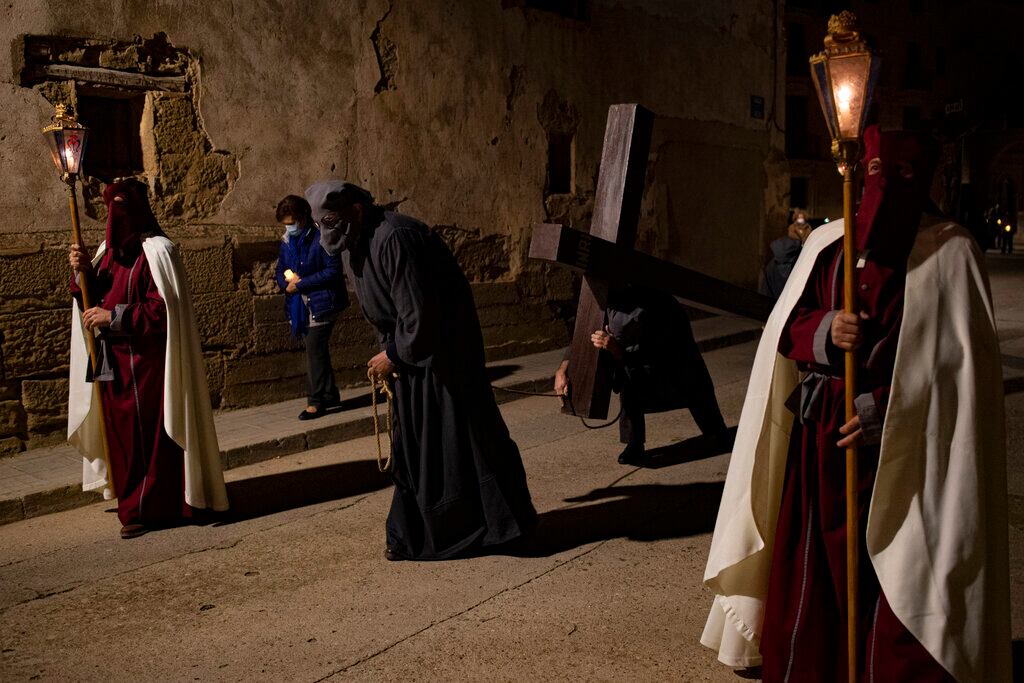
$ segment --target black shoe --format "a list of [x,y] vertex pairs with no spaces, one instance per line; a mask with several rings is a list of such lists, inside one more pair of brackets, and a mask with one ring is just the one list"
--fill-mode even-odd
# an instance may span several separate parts
[[407,559],[396,551],[389,547],[385,547],[384,556],[386,560],[391,562],[398,561],[403,561]]
[[634,464],[640,461],[644,458],[645,453],[644,444],[639,444],[629,443],[618,457],[618,464]]
[[123,525],[120,531],[120,537],[123,539],[129,539],[138,537],[145,534],[149,531],[143,524],[134,523]]
[[299,414],[298,419],[303,421],[317,419],[322,417],[325,415],[325,411],[321,408],[317,407],[315,412],[309,412],[309,410],[304,410]]

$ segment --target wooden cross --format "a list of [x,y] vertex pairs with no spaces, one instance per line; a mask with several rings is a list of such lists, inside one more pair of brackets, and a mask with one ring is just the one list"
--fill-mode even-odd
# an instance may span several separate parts
[[767,319],[773,304],[770,298],[732,284],[634,250],[654,118],[650,111],[637,104],[622,104],[610,106],[590,230],[588,234],[558,224],[541,224],[534,227],[529,254],[531,258],[548,261],[581,272],[583,276],[568,369],[572,403],[563,410],[592,419],[604,419],[607,415],[611,391],[609,359],[590,343],[591,332],[603,328],[609,288],[627,283],[663,290],[682,298],[714,309],[763,321]]

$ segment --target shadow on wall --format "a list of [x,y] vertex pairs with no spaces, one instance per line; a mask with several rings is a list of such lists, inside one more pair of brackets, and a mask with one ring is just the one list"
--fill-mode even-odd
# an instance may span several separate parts
[[230,524],[276,513],[381,490],[391,485],[390,479],[379,471],[376,460],[359,460],[229,482],[227,486],[231,508],[217,525]]

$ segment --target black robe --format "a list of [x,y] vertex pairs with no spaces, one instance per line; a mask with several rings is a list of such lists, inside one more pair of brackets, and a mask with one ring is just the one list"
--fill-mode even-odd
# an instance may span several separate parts
[[616,370],[615,384],[621,399],[620,439],[624,443],[641,443],[645,442],[644,414],[688,408],[703,434],[715,435],[725,431],[726,427],[716,399],[714,385],[693,334],[689,319],[682,305],[670,294],[655,290],[632,286],[611,290],[607,308],[607,323],[610,332],[624,348],[622,364]]
[[362,312],[380,334],[381,346],[396,363],[393,445],[395,493],[387,522],[387,547],[409,559],[445,559],[473,548],[501,544],[515,539],[534,526],[536,519],[520,454],[499,412],[485,369],[483,342],[470,285],[444,242],[420,221],[397,213],[376,211],[369,223],[376,225],[347,256]]

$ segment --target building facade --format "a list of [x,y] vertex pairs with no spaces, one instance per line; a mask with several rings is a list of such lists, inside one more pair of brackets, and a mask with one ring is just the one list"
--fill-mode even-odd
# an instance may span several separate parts
[[[738,0],[710,3],[693,0],[486,0],[454,3],[435,0],[323,0],[258,3],[241,0],[207,3],[178,0],[13,0],[0,7],[0,74],[0,206],[6,219],[0,225],[0,453],[8,455],[64,438],[69,327],[67,201],[40,134],[58,102],[72,106],[92,130],[82,192],[86,239],[94,247],[102,238],[105,215],[100,198],[104,180],[131,174],[145,179],[161,226],[182,248],[196,304],[214,406],[227,409],[302,396],[304,365],[301,347],[288,337],[282,301],[271,278],[281,233],[273,218],[277,200],[325,177],[345,178],[370,188],[379,202],[421,218],[444,236],[473,283],[489,357],[496,360],[566,344],[575,308],[575,285],[568,273],[526,259],[532,224],[558,221],[587,230],[609,104],[639,102],[657,113],[638,248],[741,284],[756,286],[764,241],[784,224],[788,183],[783,153],[780,3]],[[344,385],[365,381],[365,362],[375,351],[375,339],[354,305],[335,332],[333,358]]]

